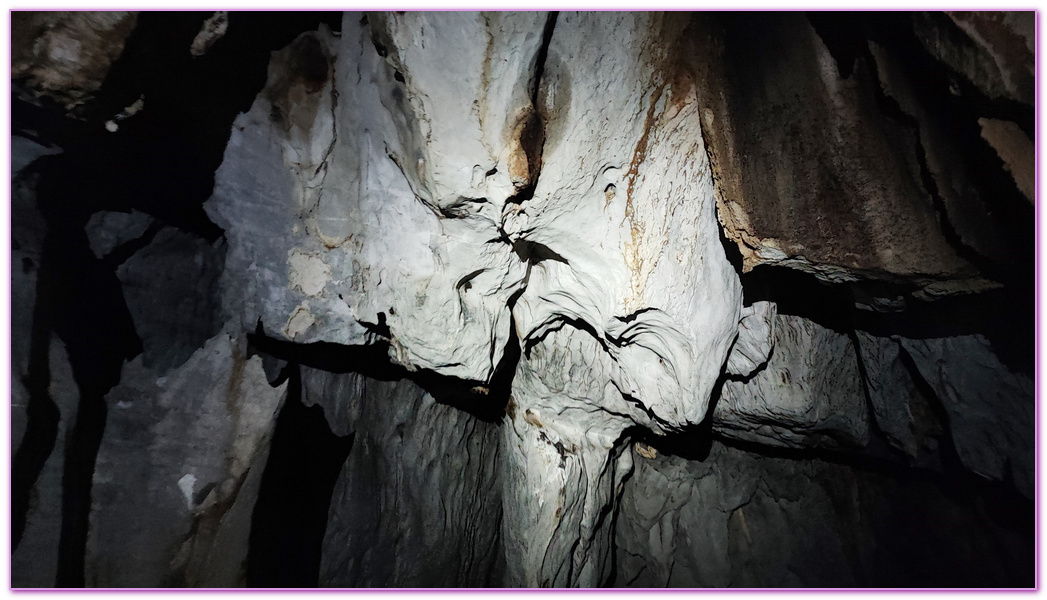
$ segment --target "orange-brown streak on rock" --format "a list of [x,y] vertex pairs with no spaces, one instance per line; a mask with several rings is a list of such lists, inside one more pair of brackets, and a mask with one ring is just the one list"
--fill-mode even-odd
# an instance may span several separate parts
[[639,167],[646,158],[650,134],[656,118],[655,113],[656,107],[664,92],[666,84],[662,83],[652,95],[645,119],[643,133],[636,147],[626,176],[628,180],[626,194],[626,202],[625,215],[630,225],[630,240],[626,242],[625,255],[626,261],[631,273],[630,282],[630,297],[626,308],[631,310],[639,307],[633,305],[641,300],[643,283],[640,279],[644,264],[644,260],[639,254],[639,247],[646,229],[643,223],[638,222],[634,204],[634,187]]

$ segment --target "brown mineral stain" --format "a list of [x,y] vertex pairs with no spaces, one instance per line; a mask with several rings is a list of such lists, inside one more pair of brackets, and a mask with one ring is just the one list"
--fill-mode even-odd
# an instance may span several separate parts
[[663,82],[651,96],[644,123],[643,133],[635,148],[626,176],[627,182],[625,215],[630,227],[630,238],[626,241],[624,253],[626,263],[630,271],[630,297],[626,299],[626,310],[631,311],[641,306],[646,279],[643,275],[645,261],[639,251],[646,228],[636,213],[634,203],[634,189],[639,167],[646,158],[650,133],[657,119],[655,114],[656,108],[664,92],[666,86]]
[[298,38],[291,46],[275,54],[270,67],[270,85],[262,92],[272,106],[270,118],[288,132],[294,124],[305,131],[312,126],[319,108],[319,94],[331,77],[333,68],[332,63],[321,41],[315,36],[308,35]]

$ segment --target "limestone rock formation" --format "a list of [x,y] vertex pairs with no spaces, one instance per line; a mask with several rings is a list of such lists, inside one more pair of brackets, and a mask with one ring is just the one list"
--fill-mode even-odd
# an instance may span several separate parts
[[[610,570],[612,523],[607,516],[613,513],[621,492],[621,483],[633,466],[621,433],[630,423],[621,411],[633,410],[607,376],[615,365],[592,336],[573,330],[554,330],[520,362],[503,426],[503,442],[505,456],[503,533],[507,564],[506,585],[532,587],[601,586]],[[591,369],[579,368],[580,364],[591,365]],[[611,408],[601,411],[600,404]]]
[[335,433],[354,435],[352,448],[332,495],[321,565],[320,585],[334,587],[500,587],[500,573],[504,568],[499,532],[501,493],[498,424],[483,421],[464,411],[436,402],[433,397],[408,379],[387,382],[352,373],[335,374],[303,367],[303,403],[322,405]]
[[[721,192],[720,216],[728,236],[739,243],[746,269],[765,263],[783,264],[811,272],[832,282],[871,276],[904,276],[929,279],[973,276],[975,271],[953,251],[939,232],[933,205],[922,183],[910,133],[879,113],[871,90],[869,65],[860,60],[849,77],[842,76],[828,48],[803,16],[795,12],[787,18],[765,16],[745,23],[737,16],[695,21],[708,29],[697,37],[702,61],[700,102],[706,107],[703,116]],[[782,110],[788,112],[787,127],[782,126]],[[786,45],[783,35],[794,41]]]
[[[660,456],[652,460],[638,457],[635,472],[625,485],[616,531],[618,554],[616,586],[644,587],[835,587],[936,585],[981,587],[1020,578],[1031,582],[1031,562],[1016,559],[1030,539],[1005,530],[992,513],[972,508],[986,498],[961,495],[933,479],[909,478],[899,481],[870,470],[815,459],[759,456],[716,443],[705,460],[686,460],[677,456]],[[912,560],[928,551],[936,559],[920,568]]]
[[135,26],[137,16],[135,12],[112,11],[108,12],[14,11],[12,15],[12,78],[22,84],[25,93],[31,97],[49,97],[70,111],[90,99],[100,86],[112,63],[120,56],[127,38]]
[[210,18],[205,21],[190,48],[190,53],[195,57],[203,56],[212,45],[225,35],[228,28],[228,11],[216,11]]
[[954,442],[961,461],[967,468],[985,477],[1011,480],[1017,489],[1030,498],[1034,496],[1035,460],[1029,449],[1034,447],[1035,396],[1033,380],[1011,371],[998,360],[985,337],[976,335],[936,339],[916,340],[902,339],[901,346],[912,358],[920,374],[935,392],[947,412]]
[[250,518],[266,459],[273,423],[285,395],[285,386],[269,387],[259,357],[247,358],[244,338],[227,330],[217,334],[180,366],[163,372],[148,368],[140,356],[125,366],[121,383],[108,394],[107,433],[95,463],[90,534],[86,559],[86,579],[89,586],[114,587],[188,586],[215,587],[243,585]]
[[[1001,204],[1013,202],[973,166],[990,161],[976,137],[979,119],[994,114],[1016,114],[1010,109],[987,107],[972,89],[949,87],[952,75],[943,74],[942,63],[981,82],[985,78],[1031,106],[1031,97],[1017,92],[1027,83],[1032,63],[1022,37],[1011,30],[1031,19],[1031,13],[992,13],[968,15],[924,15],[843,19],[796,14],[752,17],[723,13],[695,20],[695,63],[704,125],[720,194],[719,216],[728,237],[739,245],[745,271],[763,263],[807,271],[828,282],[881,280],[903,285],[923,300],[990,289],[1008,277],[1005,256],[1012,256],[1014,223],[1002,216]],[[898,43],[901,35],[913,35],[913,44]],[[1020,130],[1032,126],[1023,113]],[[1019,187],[1029,185],[1016,173]],[[956,24],[979,42],[966,38]]]
[[1035,148],[1032,140],[1021,129],[1015,122],[998,119],[983,118],[978,121],[981,128],[981,134],[996,152],[1004,163],[1006,170],[1010,172],[1022,194],[1031,202],[1035,202]]
[[[511,581],[553,584],[599,583],[605,566],[586,562],[606,552],[607,535],[591,531],[610,499],[605,462],[622,430],[635,422],[662,431],[700,422],[740,320],[740,284],[719,243],[712,178],[703,147],[692,82],[676,70],[672,52],[649,41],[683,36],[683,22],[660,15],[413,14],[346,16],[339,39],[324,31],[305,35],[273,60],[268,87],[236,125],[207,210],[226,231],[230,246],[223,287],[226,306],[248,328],[260,321],[290,341],[359,344],[388,339],[393,359],[411,370],[420,369],[489,385],[513,334],[527,350],[514,391],[515,423],[534,413],[556,433],[519,432],[507,485],[526,503],[524,489],[548,479],[542,456],[577,447],[582,466],[563,472],[561,485],[569,489],[590,478],[571,515],[559,515],[541,492],[533,507],[506,513],[506,531],[519,531],[518,518],[537,519],[554,539],[560,519],[575,519],[600,550],[583,547],[566,559],[574,540],[528,538],[523,548],[507,539]],[[579,361],[542,363],[577,346],[593,366],[580,381],[571,370]],[[575,376],[573,395],[551,382]],[[483,53],[473,51],[472,39],[489,39]],[[603,432],[584,437],[596,418]],[[547,561],[549,577],[533,578]],[[679,174],[670,181],[660,176],[667,170]]]
[[218,297],[218,279],[222,271],[225,247],[221,242],[210,244],[201,238],[167,226],[158,231],[145,247],[135,253],[120,265],[117,272],[137,333],[143,344],[143,365],[161,373],[182,363],[221,328]]
[[[459,77],[427,78],[427,69],[408,84],[371,38],[371,25],[360,26],[361,15],[347,15],[340,39],[326,33],[306,34],[274,60],[269,87],[237,122],[207,210],[225,230],[230,246],[225,287],[227,306],[251,329],[260,318],[269,330],[301,344],[320,340],[345,344],[363,344],[388,330],[400,362],[480,382],[490,378],[508,336],[508,297],[521,283],[525,270],[507,245],[491,242],[500,236],[491,218],[445,219],[437,206],[481,198],[485,192],[473,189],[473,164],[482,163],[481,175],[495,165],[477,139],[463,177],[460,166],[441,164],[449,150],[429,150],[410,138],[418,124],[407,98],[428,98],[458,106],[465,89]],[[409,18],[434,19],[428,27],[405,27],[404,35],[425,30],[436,41],[472,21],[472,37],[484,36],[479,16],[413,14]],[[498,82],[526,77],[523,52],[499,75]],[[440,63],[462,69],[458,76],[478,72],[483,56],[474,56],[475,64],[461,64],[454,53]],[[440,123],[447,143],[456,144],[463,122]],[[491,122],[505,122],[504,103],[491,98]],[[481,116],[453,110],[479,135]],[[532,48],[540,42],[538,16],[515,16],[534,25]],[[414,192],[423,173],[435,180],[434,189]],[[459,324],[449,333],[428,328],[429,321]],[[524,36],[520,25],[509,19],[505,35]],[[502,202],[513,190],[503,165]],[[488,263],[499,268],[488,276],[473,273]],[[436,61],[440,47],[418,54]],[[248,270],[249,264],[263,270],[261,278]],[[426,124],[426,135],[441,135]],[[511,97],[511,88],[495,98]],[[261,164],[264,178],[255,178]],[[281,65],[302,65],[294,70]],[[408,85],[423,86],[410,92]]]
[[39,158],[43,156],[56,154],[61,152],[61,148],[41,143],[43,140],[35,140],[19,135],[13,135],[11,139],[11,174],[13,180],[29,165]]
[[725,371],[731,376],[748,377],[766,366],[771,356],[776,340],[777,306],[774,302],[760,301],[742,308],[739,326],[739,335],[731,349]]
[[92,252],[101,260],[117,247],[123,244],[139,238],[144,235],[153,221],[152,217],[139,211],[132,211],[128,213],[112,211],[103,211],[93,214],[85,226]]
[[[13,145],[12,349],[14,434],[21,443],[12,476],[15,585],[455,587],[1025,585],[1034,580],[1034,431],[1031,143],[1034,127],[1027,15],[938,13],[377,12],[290,16],[229,11],[162,20],[147,14],[23,14],[16,18],[15,78],[19,141]],[[97,123],[123,105],[107,131]]]
[[856,335],[860,343],[861,359],[865,367],[870,404],[875,421],[892,445],[915,457],[918,453],[923,437],[921,433],[923,419],[919,408],[920,392],[899,351],[899,341],[887,338],[880,338],[859,330]]
[[851,340],[846,336],[799,317],[778,315],[774,330],[773,351],[765,367],[752,374],[747,381],[726,380],[712,417],[714,430],[728,437],[775,446],[797,447],[827,445],[847,445],[861,448],[869,441],[868,417],[859,360]]
[[12,390],[11,413],[12,453],[20,447],[27,423],[26,412],[30,396],[25,382],[28,375],[35,317],[34,310],[37,298],[37,282],[47,227],[36,205],[36,184],[39,176],[25,169],[38,158],[58,151],[16,135],[12,140],[11,169],[11,217],[19,226],[11,230],[11,386]]
[[63,504],[63,478],[66,454],[66,441],[77,417],[79,394],[65,347],[55,336],[51,341],[49,350],[50,384],[48,388],[49,395],[58,411],[58,426],[54,445],[33,488],[29,512],[26,516],[26,525],[19,544],[12,554],[12,587],[46,588],[55,586],[58,568]]
[[1034,99],[1035,12],[1029,11],[952,11],[945,13],[920,12],[912,15],[915,31],[920,42],[937,58],[973,84],[990,98],[1004,97],[1031,104]]

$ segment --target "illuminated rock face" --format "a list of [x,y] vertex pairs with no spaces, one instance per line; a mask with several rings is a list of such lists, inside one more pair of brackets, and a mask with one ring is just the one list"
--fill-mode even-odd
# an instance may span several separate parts
[[[36,16],[23,23],[57,22],[18,51],[16,109],[41,96],[33,110],[83,118],[54,124],[23,113],[13,148],[12,322],[15,578],[20,585],[485,586],[1002,586],[1031,581],[1034,388],[1031,377],[1031,107],[1024,46],[1006,32],[1029,29],[1021,15],[532,13],[356,13],[304,16],[225,12],[210,16]],[[67,73],[42,58],[63,59],[76,24],[92,26],[80,55],[94,59]]]
[[[229,244],[224,290],[225,305],[246,327],[299,343],[322,341],[353,345],[388,341],[392,360],[409,369],[462,379],[488,391],[499,369],[517,369],[510,397],[492,392],[488,401],[507,403],[512,427],[506,426],[505,527],[509,583],[521,585],[598,585],[606,572],[609,532],[603,512],[614,503],[616,483],[631,469],[614,448],[622,432],[633,424],[664,432],[699,423],[739,327],[742,288],[720,242],[714,191],[692,84],[666,41],[681,36],[686,20],[647,14],[411,14],[345,17],[341,34],[306,34],[272,60],[268,86],[235,125],[207,212],[225,231]],[[509,343],[524,348],[518,365],[503,359]]]
[[[416,380],[454,381],[472,405],[505,412],[498,460],[506,584],[527,586],[601,585],[612,570],[613,517],[634,467],[629,433],[636,426],[659,437],[709,423],[719,437],[777,447],[864,449],[874,427],[914,457],[933,419],[923,419],[905,367],[874,351],[865,364],[856,337],[794,314],[779,314],[774,302],[743,302],[739,269],[727,259],[737,240],[744,270],[765,262],[809,272],[829,283],[879,279],[922,299],[997,286],[956,253],[955,242],[993,252],[991,239],[969,235],[973,202],[941,188],[942,200],[928,198],[921,168],[934,176],[956,162],[890,53],[878,47],[843,74],[816,26],[797,16],[753,21],[768,38],[756,44],[763,62],[745,76],[729,71],[746,44],[732,18],[681,18],[672,14],[440,13],[345,14],[339,35],[321,27],[274,54],[267,83],[248,112],[236,119],[215,189],[204,209],[225,232],[228,248],[221,297],[227,314],[244,328],[300,345],[320,342],[388,350],[389,359]],[[995,443],[987,453],[973,451],[973,438],[1004,435],[1006,427],[967,426],[952,420],[964,464],[991,477],[1002,477],[1014,452]],[[824,104],[788,105],[789,119],[806,124],[778,163],[779,146],[759,136],[776,128],[774,97],[762,102],[749,81],[771,82],[762,92],[802,103],[806,93]],[[801,19],[803,37],[787,44],[788,72],[761,72],[770,59],[763,46],[791,19]],[[349,577],[332,566],[367,560],[351,527],[345,537],[349,550],[328,552],[328,580]],[[872,100],[874,79],[915,118],[899,125]],[[873,287],[865,307],[904,308],[906,299],[881,298]],[[936,210],[947,210],[959,228],[943,235]],[[410,580],[418,574],[361,575],[360,581]],[[398,524],[381,525],[377,540],[395,540]],[[897,387],[876,378],[885,372],[905,376]],[[858,182],[840,195],[826,181]],[[361,485],[347,470],[347,498]],[[921,138],[929,150],[922,160],[911,145]]]

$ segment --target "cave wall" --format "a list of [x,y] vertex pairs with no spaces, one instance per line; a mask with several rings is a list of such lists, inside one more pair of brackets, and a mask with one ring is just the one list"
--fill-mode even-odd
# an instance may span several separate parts
[[93,587],[148,587],[152,586],[227,587],[243,585],[250,520],[276,416],[285,395],[284,386],[271,388],[264,375],[260,357],[246,358],[246,339],[222,331],[176,368],[164,369],[146,366],[144,354],[125,365],[121,383],[105,396],[109,407],[105,436],[97,454],[91,491],[92,508],[85,566],[86,585]]
[[[739,244],[745,271],[760,265],[787,265],[829,281],[874,280],[908,284],[910,294],[930,298],[987,289],[1028,276],[1032,220],[1020,220],[1024,176],[1000,161],[1007,151],[990,149],[1031,141],[1033,121],[1031,97],[1016,103],[1018,81],[1027,82],[1034,57],[1027,43],[1032,13],[986,13],[980,17],[923,13],[874,13],[863,15],[780,13],[749,17],[734,13],[712,13],[695,21],[694,53],[710,153],[720,186],[720,217],[728,237]],[[979,22],[986,37],[961,33]],[[1003,130],[1011,131],[1013,142],[1002,142]]]
[[862,465],[800,453],[768,455],[715,442],[708,456],[701,461],[660,454],[648,459],[635,450],[637,467],[625,488],[616,531],[618,559],[615,586],[649,587],[1007,587],[1020,580],[1029,586],[1034,578],[1032,562],[1023,559],[1033,532],[1015,527],[1007,513],[1016,508],[991,488],[972,495],[958,491],[964,486],[942,479],[914,473],[903,476],[874,464]]
[[411,380],[381,381],[353,373],[337,374],[311,369],[303,372],[304,403],[322,405],[334,432],[353,433],[353,447],[341,470],[331,498],[320,571],[320,586],[332,587],[500,587],[504,561],[500,542],[501,490],[498,426],[440,402]]
[[1031,586],[1035,484],[1031,40],[1030,13],[218,13],[15,13],[12,161],[12,504],[13,586],[622,587]]

